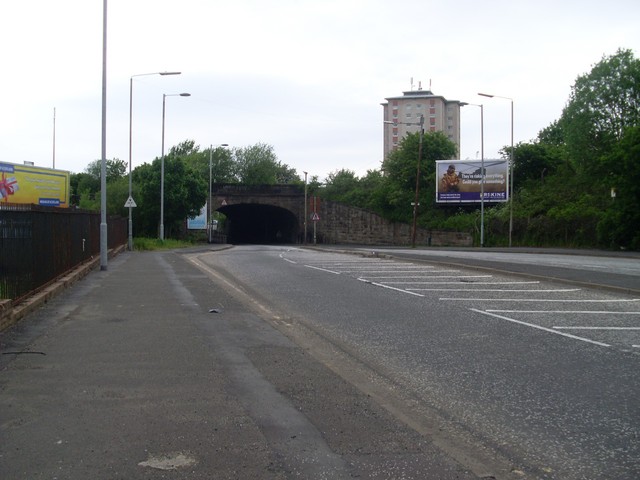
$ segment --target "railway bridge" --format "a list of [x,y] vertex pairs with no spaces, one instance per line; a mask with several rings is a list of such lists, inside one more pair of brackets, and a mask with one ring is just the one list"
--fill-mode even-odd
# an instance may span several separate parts
[[[210,198],[212,209],[224,214],[227,218],[223,232],[227,237],[227,241],[234,244],[247,243],[303,243],[306,235],[307,243],[382,245],[411,245],[411,225],[389,221],[372,212],[326,200],[308,197],[306,211],[304,185],[267,185],[213,184]],[[447,246],[472,246],[471,234],[456,232],[440,232],[418,229],[416,233],[416,243],[422,245]]]

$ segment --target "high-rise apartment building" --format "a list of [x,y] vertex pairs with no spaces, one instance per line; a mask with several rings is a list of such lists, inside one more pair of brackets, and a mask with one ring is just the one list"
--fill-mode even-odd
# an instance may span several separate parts
[[381,104],[383,108],[384,132],[384,158],[397,147],[401,139],[408,133],[420,132],[420,116],[424,115],[424,126],[425,132],[434,131],[442,131],[457,147],[459,153],[460,147],[460,110],[461,102],[457,100],[448,100],[441,96],[435,95],[429,90],[420,89],[404,92],[403,96],[385,98],[386,102]]

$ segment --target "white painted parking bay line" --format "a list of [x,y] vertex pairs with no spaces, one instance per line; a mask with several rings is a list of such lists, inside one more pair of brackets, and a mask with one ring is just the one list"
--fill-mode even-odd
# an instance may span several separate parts
[[307,265],[305,265],[305,267],[321,271],[338,275],[340,275],[340,272],[330,270],[313,266]]
[[397,282],[384,282],[387,284],[401,284],[434,285],[456,285],[461,286],[476,285],[480,286],[493,285],[507,285],[538,284],[541,282],[537,281],[513,282],[472,282],[466,281],[460,280],[462,281],[447,281],[443,282],[437,281],[419,282],[421,281]]
[[640,327],[611,327],[581,326],[554,326],[553,329],[564,330],[640,330]]
[[359,281],[383,288],[408,294],[421,297],[424,297],[424,295],[406,290],[393,287],[383,284],[375,282],[372,282],[362,278],[358,278],[358,282]]
[[581,290],[579,289],[553,289],[549,290],[535,289],[481,289],[467,288],[463,289],[451,288],[439,289],[433,288],[429,289],[417,288],[407,288],[407,290],[416,291],[446,291],[453,292],[451,291],[460,292],[513,292],[521,293],[524,292],[528,293],[537,292],[553,293],[564,292],[573,292]]
[[579,310],[506,310],[488,309],[487,312],[502,313],[521,313],[544,314],[588,314],[611,315],[640,315],[640,311],[638,312],[607,311],[603,310],[593,310],[589,311]]
[[538,325],[525,322],[508,317],[476,309],[471,308],[470,310],[481,314],[491,316],[500,319],[505,320],[510,322],[555,334],[581,341],[605,347],[610,347],[609,344],[604,343],[562,332],[549,328]]
[[492,275],[479,275],[471,276],[449,275],[422,275],[418,276],[412,275],[407,276],[406,274],[401,276],[381,276],[367,277],[365,278],[380,279],[392,279],[397,278],[401,279],[422,278],[426,279],[449,278],[490,278]]
[[487,298],[465,298],[443,297],[438,300],[445,301],[487,301],[496,302],[500,301],[505,302],[539,302],[584,303],[605,303],[628,302],[633,302],[640,301],[640,299],[619,299],[599,300],[585,299],[587,300],[573,299],[527,299],[517,298],[509,299]]

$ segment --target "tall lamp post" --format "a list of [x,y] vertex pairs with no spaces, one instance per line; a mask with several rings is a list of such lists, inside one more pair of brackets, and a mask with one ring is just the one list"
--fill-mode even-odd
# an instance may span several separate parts
[[133,102],[132,98],[133,94],[133,81],[134,77],[153,75],[159,75],[163,76],[172,75],[178,75],[182,72],[168,72],[160,72],[137,74],[130,76],[130,92],[129,131],[129,199],[127,203],[129,203],[128,230],[128,247],[129,251],[133,251],[132,222],[132,207],[131,203],[132,199],[132,120]]
[[308,172],[304,171],[305,178],[304,183],[304,219],[303,226],[304,235],[303,244],[307,244],[307,218],[308,214],[307,210],[308,194],[308,185],[307,180]]
[[480,247],[484,247],[484,192],[485,178],[484,155],[484,136],[483,129],[484,131],[483,122],[483,104],[476,104],[461,102],[459,106],[465,106],[467,105],[480,107],[481,117],[481,179],[480,183],[481,187],[480,193],[481,213],[480,243]]
[[162,121],[162,136],[161,159],[161,177],[160,194],[161,198],[160,207],[160,233],[159,237],[162,242],[164,239],[164,149],[165,127],[165,105],[167,96],[177,96],[188,97],[192,94],[188,93],[180,93],[176,94],[163,94]]
[[510,173],[510,195],[509,199],[510,207],[509,234],[509,247],[513,246],[512,245],[513,219],[513,198],[514,192],[513,187],[514,183],[513,178],[514,180],[514,103],[513,98],[483,93],[478,93],[478,95],[490,98],[499,98],[509,100],[511,104],[511,139],[510,162],[509,175]]
[[[209,193],[207,202],[208,206],[208,222],[209,226],[208,233],[208,240],[210,244],[212,240],[212,229],[213,225],[212,220],[212,204],[211,200],[212,194],[212,161],[213,145],[210,145],[209,166]],[[216,148],[221,147],[228,147],[228,144],[224,143],[216,146]]]
[[382,123],[395,125],[399,124],[406,125],[416,125],[420,126],[419,145],[416,176],[415,195],[415,199],[413,205],[412,236],[411,239],[411,243],[412,249],[416,247],[417,218],[417,214],[419,202],[420,169],[420,165],[422,156],[424,129],[424,115],[420,114],[420,118],[418,123],[410,123],[389,121],[385,121]]

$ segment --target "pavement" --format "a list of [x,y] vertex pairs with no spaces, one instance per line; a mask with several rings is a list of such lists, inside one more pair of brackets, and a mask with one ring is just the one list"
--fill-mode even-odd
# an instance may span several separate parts
[[514,478],[507,472],[473,472],[449,457],[427,439],[396,419],[384,408],[331,371],[218,282],[187,259],[190,251],[170,252],[124,252],[111,259],[106,270],[81,271],[82,281],[70,277],[66,288],[30,307],[30,311],[0,334],[0,478],[5,479],[250,479],[435,478],[439,479]]

